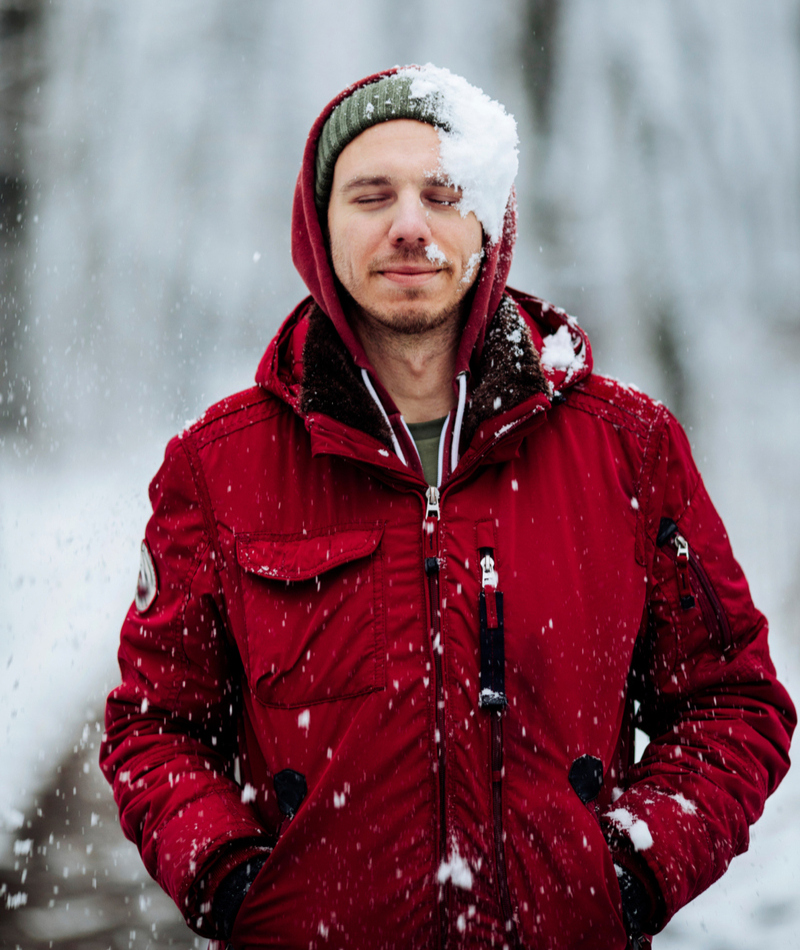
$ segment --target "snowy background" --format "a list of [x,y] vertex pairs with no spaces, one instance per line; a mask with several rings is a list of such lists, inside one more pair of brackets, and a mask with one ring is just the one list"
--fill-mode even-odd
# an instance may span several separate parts
[[[105,693],[116,683],[115,649],[121,620],[133,593],[147,505],[146,490],[169,437],[211,402],[250,383],[260,354],[284,315],[304,293],[289,257],[289,208],[305,135],[321,107],[348,82],[394,63],[433,61],[469,78],[517,115],[522,143],[519,185],[521,236],[510,283],[553,300],[575,314],[593,339],[597,367],[662,398],[681,418],[759,605],[771,619],[774,660],[794,696],[800,697],[800,251],[800,0],[433,0],[270,0],[0,0],[0,803],[0,944],[28,947],[192,946],[115,834],[106,791],[96,772],[98,725]],[[800,775],[792,771],[754,831],[752,847],[710,891],[677,916],[655,947],[724,950],[800,945]],[[54,851],[75,856],[74,868],[53,860]]]

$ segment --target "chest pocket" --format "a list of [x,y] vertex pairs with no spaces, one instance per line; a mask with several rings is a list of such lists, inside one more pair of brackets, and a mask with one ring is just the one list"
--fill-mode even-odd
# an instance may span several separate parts
[[385,687],[383,610],[381,605],[382,563],[379,545],[384,530],[381,522],[333,526],[301,535],[241,534],[236,541],[237,562],[242,570],[242,592],[246,626],[248,678],[258,700],[271,707],[296,707],[362,695]]

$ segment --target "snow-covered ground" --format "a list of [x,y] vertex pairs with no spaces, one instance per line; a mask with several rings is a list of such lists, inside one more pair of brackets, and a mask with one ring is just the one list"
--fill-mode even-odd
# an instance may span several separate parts
[[8,861],[14,833],[35,794],[49,781],[54,769],[88,723],[92,726],[102,712],[105,695],[117,680],[115,648],[121,622],[135,588],[139,543],[149,507],[145,491],[151,473],[101,463],[75,466],[67,471],[39,470],[6,463],[0,472],[0,691],[0,762],[0,819],[4,830],[0,839],[0,864]]

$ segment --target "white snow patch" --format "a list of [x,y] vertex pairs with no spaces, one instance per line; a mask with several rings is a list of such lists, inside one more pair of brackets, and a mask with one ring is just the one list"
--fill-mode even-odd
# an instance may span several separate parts
[[14,841],[13,852],[15,856],[29,855],[32,854],[33,843],[33,839],[26,839]]
[[631,507],[634,511],[638,511],[639,509],[639,505],[638,501],[636,497],[631,497],[630,501]]
[[299,714],[297,722],[298,724],[298,728],[301,728],[307,730],[310,728],[310,710],[306,709]]
[[616,825],[619,830],[626,832],[637,851],[644,851],[653,845],[653,839],[648,826],[644,820],[637,818],[625,808],[621,807],[609,812],[606,816]]
[[501,703],[505,704],[506,700],[505,695],[489,688],[482,688],[479,694],[479,705],[482,707],[488,705],[492,705],[497,703]]
[[426,256],[431,263],[444,265],[448,262],[445,254],[441,250],[435,242],[433,242],[425,246]]
[[472,873],[468,864],[460,855],[457,850],[452,850],[449,861],[442,861],[437,873],[437,879],[440,885],[444,885],[448,880],[452,881],[453,885],[464,890],[472,890],[473,882]]
[[548,369],[569,370],[576,358],[571,335],[567,326],[562,324],[555,333],[545,338],[541,354],[541,362]]
[[379,449],[377,453],[384,457],[389,457],[389,453],[390,454],[387,450],[383,449]]
[[17,830],[23,826],[26,818],[22,812],[12,807],[0,808],[0,828],[13,832]]
[[483,248],[481,250],[472,254],[468,260],[464,273],[460,281],[461,285],[469,284],[472,280],[476,269],[485,256]]
[[6,908],[10,910],[18,909],[19,907],[27,904],[28,895],[24,892],[19,892],[15,894],[8,894],[6,898]]
[[244,804],[256,800],[257,796],[256,789],[250,783],[246,783],[241,792],[241,799]]
[[518,424],[518,421],[514,421],[509,423],[508,423],[498,429],[495,435],[495,439],[499,438],[512,429]]
[[333,799],[334,807],[338,809],[344,807],[346,800],[346,794],[344,790],[340,795],[334,790],[333,795]]
[[455,187],[460,188],[462,196],[458,206],[462,217],[473,211],[493,244],[501,238],[505,212],[518,167],[518,139],[516,123],[501,104],[489,98],[484,92],[448,70],[430,64],[420,67],[408,67],[399,71],[397,76],[411,78],[410,98],[425,100],[425,105],[446,128],[439,128],[440,150],[440,169]]
[[681,807],[682,811],[686,814],[694,815],[697,811],[697,807],[695,803],[687,798],[680,792],[668,797],[670,797]]

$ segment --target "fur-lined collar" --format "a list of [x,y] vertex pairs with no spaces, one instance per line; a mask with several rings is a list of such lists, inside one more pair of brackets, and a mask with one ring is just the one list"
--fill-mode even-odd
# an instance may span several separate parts
[[[548,392],[548,386],[526,323],[513,299],[504,295],[489,328],[471,396],[468,402],[462,430],[462,445],[466,447],[481,424],[491,417],[514,407],[534,395]],[[368,394],[359,371],[332,323],[319,307],[315,306],[309,316],[308,332],[303,350],[303,380],[300,405],[303,413],[321,412],[374,437],[391,449],[391,435],[382,414]]]

